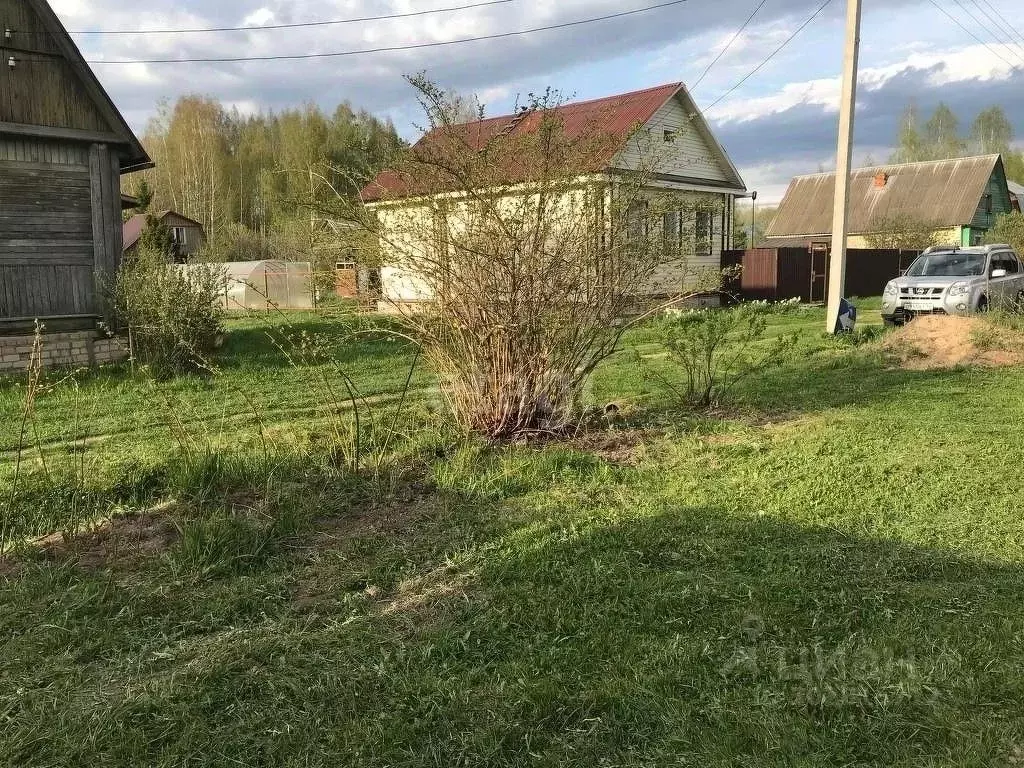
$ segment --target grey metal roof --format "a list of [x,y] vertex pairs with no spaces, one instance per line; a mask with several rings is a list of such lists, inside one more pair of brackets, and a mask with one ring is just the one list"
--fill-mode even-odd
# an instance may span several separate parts
[[[921,221],[933,222],[937,228],[967,225],[973,220],[994,170],[1001,160],[998,154],[948,160],[878,166],[853,170],[851,177],[850,215],[848,229],[851,234],[871,233],[874,221],[894,215],[910,215]],[[764,237],[771,238],[830,234],[832,226],[835,172],[797,177],[793,179]],[[875,177],[884,173],[888,177],[884,187],[876,187]]]

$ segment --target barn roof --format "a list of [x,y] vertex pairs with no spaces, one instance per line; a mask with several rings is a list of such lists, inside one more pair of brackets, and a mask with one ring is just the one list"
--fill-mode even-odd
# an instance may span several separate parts
[[177,217],[193,224],[201,229],[203,225],[174,211],[169,210],[150,214],[136,214],[123,223],[123,250],[128,250],[138,242],[147,227],[149,217],[152,216],[160,221],[172,214]]
[[[848,230],[850,234],[869,234],[879,219],[896,215],[908,215],[922,222],[934,223],[936,228],[969,225],[974,218],[993,172],[1003,162],[998,154],[948,160],[876,166],[852,171]],[[797,177],[793,179],[765,235],[774,244],[776,238],[831,234],[836,173],[825,173]]]
[[[607,170],[613,159],[624,147],[636,128],[650,121],[658,111],[676,95],[686,90],[682,82],[676,82],[637,91],[585,101],[568,103],[547,111],[527,111],[487,118],[455,126],[456,133],[470,151],[479,151],[498,136],[519,137],[535,133],[545,117],[554,117],[561,122],[566,139],[570,141],[590,136],[602,136],[600,147],[585,158],[585,162],[577,169],[582,173],[594,173]],[[360,193],[364,202],[435,192],[439,190],[416,190],[411,188],[408,180],[395,170],[384,170]],[[445,129],[435,129],[422,137],[413,148],[414,153],[428,150]],[[731,163],[710,132],[697,109],[694,117],[706,131],[712,145],[722,156],[725,163],[731,167]]]
[[24,0],[28,7],[32,9],[48,30],[73,71],[79,78],[93,104],[109,125],[112,132],[111,137],[128,147],[128,152],[121,157],[121,172],[126,173],[153,167],[154,163],[88,64],[57,15],[46,0]]

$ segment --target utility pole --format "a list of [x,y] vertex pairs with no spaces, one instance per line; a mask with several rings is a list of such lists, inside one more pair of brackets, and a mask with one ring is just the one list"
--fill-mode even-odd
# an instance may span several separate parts
[[858,71],[861,22],[861,0],[847,0],[847,17],[842,92],[840,107],[836,177],[832,234],[832,244],[829,267],[828,301],[826,325],[826,333],[835,333],[845,288],[848,216],[850,188],[850,169],[854,134],[856,91]]

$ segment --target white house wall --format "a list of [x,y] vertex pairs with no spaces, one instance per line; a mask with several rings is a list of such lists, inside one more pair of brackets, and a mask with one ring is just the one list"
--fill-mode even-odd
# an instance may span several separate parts
[[432,290],[423,277],[410,267],[425,250],[434,244],[417,239],[416,234],[428,231],[433,214],[430,204],[377,208],[377,215],[382,233],[380,244],[382,264],[381,273],[381,288],[385,302],[395,304],[416,303],[433,300]]
[[[666,264],[655,269],[647,282],[646,296],[668,296],[716,285],[721,275],[722,241],[725,211],[730,202],[729,195],[702,193],[685,193],[673,192],[674,197],[686,205],[704,204],[711,208],[710,253],[689,256],[682,263]],[[685,223],[686,234],[695,240],[695,221]],[[657,191],[651,190],[649,194],[656,195]]]
[[[383,296],[382,309],[412,305],[432,300],[433,293],[428,281],[423,278],[414,264],[436,246],[433,240],[423,236],[433,232],[434,207],[430,202],[381,207],[376,210],[383,233],[380,244],[382,262],[381,279]],[[682,192],[672,189],[673,198],[679,200],[681,207],[690,207],[702,201],[711,208],[710,249],[707,253],[687,257],[684,263],[666,264],[652,272],[642,293],[648,296],[672,295],[708,286],[720,273],[725,212],[730,204],[730,195],[701,192]],[[597,205],[596,189],[575,189],[566,192],[562,203],[554,206],[556,214],[576,215],[590,205]],[[464,231],[467,216],[460,214],[461,203],[450,198],[446,201],[449,225],[454,232]],[[695,222],[691,213],[688,217],[683,235],[692,243],[695,236]],[[508,196],[504,203],[507,215],[523,200],[520,196]],[[664,190],[652,187],[646,191],[645,197],[658,197]],[[657,230],[661,224],[653,221],[650,226]],[[605,210],[610,206],[610,201],[606,199]]]
[[[645,168],[660,174],[671,175],[720,183],[724,182],[735,183],[732,174],[721,155],[704,136],[697,121],[691,120],[680,95],[676,96],[660,109],[648,123],[630,139],[628,145],[618,156],[612,164],[616,167],[626,169]],[[665,141],[665,131],[670,132],[673,137],[672,141]]]

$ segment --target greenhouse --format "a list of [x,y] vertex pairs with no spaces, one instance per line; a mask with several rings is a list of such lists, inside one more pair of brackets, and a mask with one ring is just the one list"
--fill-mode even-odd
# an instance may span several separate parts
[[[232,262],[216,265],[225,274],[225,287],[223,295],[223,305],[226,310],[310,309],[314,307],[314,289],[311,264],[307,262],[289,262],[277,260],[263,260],[248,262]],[[195,269],[204,268],[208,269],[210,265],[193,265],[183,268],[186,272]]]

